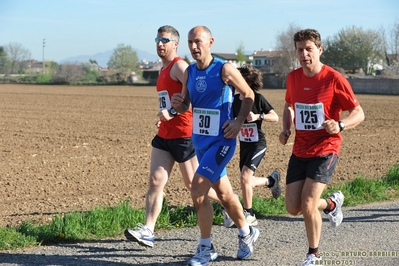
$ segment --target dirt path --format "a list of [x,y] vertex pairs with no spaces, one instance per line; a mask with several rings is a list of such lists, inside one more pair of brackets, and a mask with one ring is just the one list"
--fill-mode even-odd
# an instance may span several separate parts
[[[156,133],[157,96],[154,87],[134,87],[130,86],[108,87],[37,86],[27,85],[8,85],[0,84],[0,194],[2,198],[0,202],[0,226],[16,225],[28,219],[34,219],[48,222],[54,214],[75,210],[87,210],[100,205],[114,205],[128,199],[133,207],[143,208],[149,170],[150,141]],[[399,109],[399,96],[357,95],[366,113],[366,121],[357,128],[344,133],[344,143],[340,161],[333,179],[335,184],[350,180],[359,175],[369,178],[384,176],[390,167],[399,163],[399,129],[398,125]],[[275,169],[281,171],[284,184],[287,161],[291,153],[292,145],[283,146],[278,143],[278,135],[281,129],[281,122],[274,124],[264,124],[268,142],[268,151],[265,159],[257,171],[258,175],[266,175]],[[187,205],[192,203],[187,190],[183,187],[180,175],[176,166],[164,192],[170,205]],[[275,108],[281,118],[284,102],[284,90],[261,90]],[[238,162],[237,152],[228,167],[230,178],[236,191],[240,193]],[[269,190],[256,188],[255,193],[263,197],[271,197]]]

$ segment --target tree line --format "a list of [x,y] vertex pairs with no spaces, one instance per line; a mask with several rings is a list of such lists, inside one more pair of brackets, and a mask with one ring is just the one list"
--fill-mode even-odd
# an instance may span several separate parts
[[[32,60],[30,51],[17,43],[11,43],[0,47],[0,74],[8,75],[13,74],[20,74],[27,82],[32,81],[42,83],[50,82],[55,83],[107,83],[111,82],[124,83],[132,77],[132,73],[140,74],[139,61],[137,54],[131,45],[118,44],[108,62],[107,73],[101,72],[97,62],[93,59],[83,63],[69,63],[59,64],[53,61],[45,61],[40,68],[33,68],[34,64],[41,64],[39,62]],[[354,26],[343,28],[334,35],[322,39],[324,50],[321,58],[322,62],[346,73],[355,73],[361,69],[367,76],[376,74],[375,66],[383,66],[383,77],[392,78],[399,78],[399,19],[387,29],[372,30]],[[276,37],[276,45],[275,50],[280,52],[281,58],[273,66],[275,72],[280,74],[283,78],[293,69],[299,66],[296,58],[293,41],[293,36],[301,27],[291,23],[286,30],[280,31]],[[247,57],[244,53],[244,46],[242,41],[236,51],[237,61],[246,61]]]

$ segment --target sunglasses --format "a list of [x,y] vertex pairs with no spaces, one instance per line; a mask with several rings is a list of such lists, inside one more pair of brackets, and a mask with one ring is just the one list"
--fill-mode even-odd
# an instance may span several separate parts
[[162,42],[163,44],[167,43],[171,41],[175,41],[175,40],[167,38],[161,37],[156,37],[155,39],[155,43],[157,43]]

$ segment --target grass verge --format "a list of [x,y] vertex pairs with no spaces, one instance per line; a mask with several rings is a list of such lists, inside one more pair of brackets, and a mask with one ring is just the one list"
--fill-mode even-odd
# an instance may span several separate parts
[[[40,245],[100,239],[109,237],[113,237],[121,235],[125,229],[144,221],[145,213],[145,209],[134,209],[130,207],[129,202],[121,202],[118,206],[112,207],[100,206],[90,211],[84,212],[79,211],[54,216],[51,223],[47,224],[38,224],[32,221],[27,221],[15,228],[10,227],[0,228],[0,250],[21,248]],[[399,198],[399,164],[390,169],[385,177],[371,180],[358,177],[352,181],[336,187],[332,187],[326,190],[323,195],[326,197],[334,191],[341,190],[345,196],[344,206],[352,206],[360,204]],[[168,229],[184,227],[192,227],[197,225],[195,210],[191,207],[169,207],[165,201],[156,225],[156,229]],[[265,199],[255,196],[253,200],[253,207],[258,217],[277,216],[275,215],[287,214],[283,196],[276,200],[271,198]],[[223,220],[220,204],[213,204],[215,216],[214,217],[214,224],[221,224]]]

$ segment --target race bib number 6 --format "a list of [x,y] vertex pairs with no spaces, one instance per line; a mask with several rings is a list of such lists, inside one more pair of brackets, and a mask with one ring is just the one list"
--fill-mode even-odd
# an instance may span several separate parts
[[309,104],[295,103],[295,124],[297,130],[319,130],[323,128],[322,125],[325,120],[324,107],[323,103]]
[[193,108],[193,133],[195,134],[211,136],[216,136],[219,134],[220,120],[220,110],[215,109],[211,109]]

